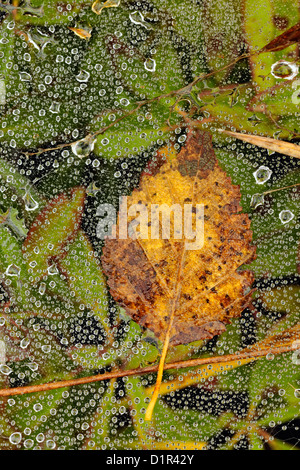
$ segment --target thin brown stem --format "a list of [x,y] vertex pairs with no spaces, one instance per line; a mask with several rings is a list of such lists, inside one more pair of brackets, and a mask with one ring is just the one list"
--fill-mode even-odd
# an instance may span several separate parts
[[[244,54],[238,57],[230,63],[215,71],[210,72],[206,74],[202,74],[197,77],[190,83],[182,88],[165,93],[152,98],[137,102],[137,106],[132,110],[124,114],[117,119],[114,122],[90,134],[94,136],[101,135],[116,124],[138,111],[142,107],[148,104],[167,98],[171,97],[175,95],[188,95],[191,91],[193,86],[197,84],[199,81],[204,80],[213,76],[218,73],[231,67],[243,59],[260,53],[256,53],[254,54]],[[36,152],[25,152],[26,156],[31,156],[38,155],[50,151],[72,146],[74,144],[79,141],[76,141],[59,145],[53,148],[40,149]]]
[[266,195],[276,192],[283,190],[288,189],[295,187],[300,186],[300,183],[296,183],[298,184],[295,184],[287,186],[280,188],[267,191],[261,194]]
[[[157,365],[148,366],[144,368],[140,368],[128,370],[117,370],[112,372],[85,377],[78,378],[55,382],[46,383],[28,386],[4,389],[0,389],[0,396],[6,396],[21,395],[31,393],[35,393],[73,386],[98,382],[100,381],[145,374],[157,372],[160,365],[156,364]],[[206,364],[212,364],[252,358],[254,360],[265,356],[270,353],[275,355],[288,352],[294,349],[293,344],[289,344],[271,348],[267,348],[252,351],[248,350],[244,352],[229,355],[201,358],[164,364],[164,370],[179,369],[205,365]]]

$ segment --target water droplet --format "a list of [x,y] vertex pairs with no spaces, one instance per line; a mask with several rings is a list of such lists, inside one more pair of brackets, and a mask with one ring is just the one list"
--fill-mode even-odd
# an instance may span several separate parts
[[294,391],[294,395],[296,398],[300,398],[300,389],[295,389]]
[[269,353],[266,355],[266,359],[271,361],[272,360],[273,360],[275,356],[274,355],[273,353]]
[[12,444],[16,445],[20,443],[22,438],[22,434],[19,432],[15,432],[11,434],[9,438],[9,442]]
[[38,412],[42,410],[43,408],[41,404],[39,403],[37,403],[33,405],[33,407],[34,411]]
[[58,102],[53,101],[50,106],[49,111],[54,114],[55,114],[59,113],[60,107],[60,103]]
[[145,27],[147,29],[152,29],[150,25],[146,23],[143,15],[140,11],[136,11],[134,12],[129,14],[129,17],[132,23]]
[[299,72],[299,68],[297,64],[283,60],[280,60],[272,65],[271,69],[271,73],[275,78],[288,80],[292,80],[297,76]]
[[40,52],[40,47],[37,43],[35,39],[37,38],[33,38],[30,33],[27,33],[27,38],[28,42],[32,44],[37,51]]
[[294,218],[294,214],[289,210],[284,210],[280,212],[279,216],[280,220],[283,224],[287,224],[289,222]]
[[255,209],[256,208],[259,206],[264,204],[264,195],[262,194],[254,194],[251,199],[250,205]]
[[73,143],[71,146],[73,153],[80,158],[83,158],[88,156],[93,150],[96,139],[90,135],[89,135],[83,139]]
[[38,289],[39,294],[43,295],[45,293],[46,289],[46,284],[43,282],[42,281],[39,287],[39,291]]
[[53,264],[47,268],[47,271],[49,275],[55,275],[59,273],[59,272],[55,264]]
[[292,355],[292,363],[296,365],[300,365],[300,349],[299,349],[295,351],[294,351]]
[[27,437],[28,436],[31,434],[32,430],[31,428],[27,427],[24,429],[24,433]]
[[100,166],[100,161],[98,159],[94,159],[96,160],[93,160],[92,165],[95,169],[96,168]]
[[3,375],[7,375],[11,374],[12,370],[11,368],[4,364],[0,364],[0,371]]
[[81,70],[79,74],[76,76],[76,80],[79,82],[87,82],[90,76],[90,73],[84,70]]
[[34,442],[32,439],[26,439],[24,442],[24,447],[27,449],[31,448],[32,446],[33,448]]
[[23,338],[20,343],[20,347],[23,349],[25,349],[30,343],[30,342],[29,338]]
[[46,75],[44,79],[44,80],[46,84],[51,84],[53,79],[51,75]]
[[39,370],[38,369],[38,364],[34,362],[29,363],[27,364],[30,369],[30,370],[35,371]]
[[43,433],[39,433],[36,437],[36,439],[38,443],[42,443],[44,441],[45,437]]
[[51,345],[43,345],[42,348],[41,348],[44,353],[50,353],[51,349]]
[[46,441],[46,445],[48,449],[49,448],[51,450],[55,448],[56,446],[55,442],[52,440],[50,439]]
[[10,264],[7,268],[5,272],[6,275],[8,276],[12,276],[19,277],[21,270],[18,266],[14,264]]
[[25,72],[19,72],[19,76],[21,81],[26,81],[24,82],[28,81],[28,82],[32,80],[32,76],[29,73]]
[[39,206],[38,202],[33,199],[35,198],[33,198],[28,190],[26,190],[24,195],[23,198],[25,205],[25,209],[28,211],[32,211],[36,210]]
[[263,184],[270,179],[270,178],[272,174],[272,170],[265,166],[260,166],[253,174],[253,175],[255,178],[257,184]]
[[12,30],[13,30],[15,26],[15,22],[14,21],[10,21],[7,25],[7,29]]
[[147,58],[144,63],[144,66],[147,71],[154,72],[156,69],[156,61],[154,59],[148,58]]
[[123,106],[128,106],[130,103],[128,99],[124,98],[120,99],[120,104]]

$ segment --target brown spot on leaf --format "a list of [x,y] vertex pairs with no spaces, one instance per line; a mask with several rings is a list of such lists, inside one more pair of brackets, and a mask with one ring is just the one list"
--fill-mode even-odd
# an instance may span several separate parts
[[273,22],[276,28],[280,30],[284,30],[288,28],[289,23],[289,19],[285,17],[280,16],[276,16],[274,17],[273,18]]

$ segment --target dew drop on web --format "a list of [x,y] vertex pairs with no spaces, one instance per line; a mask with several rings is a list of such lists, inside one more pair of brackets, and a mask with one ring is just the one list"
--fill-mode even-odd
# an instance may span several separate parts
[[86,157],[93,151],[95,142],[96,141],[93,137],[89,136],[85,137],[85,138],[73,143],[71,146],[71,148],[74,154],[80,158],[82,158]]
[[251,199],[250,205],[255,209],[259,206],[264,204],[264,195],[262,194],[254,194]]
[[284,224],[286,224],[292,220],[295,216],[290,210],[282,210],[279,215],[280,221]]
[[6,275],[8,276],[19,277],[21,270],[18,266],[14,264],[10,264],[7,268],[5,272]]
[[144,66],[146,70],[150,72],[154,72],[156,69],[156,61],[154,59],[148,58],[147,58],[144,63]]
[[272,65],[271,69],[271,73],[275,78],[280,79],[288,80],[292,80],[297,76],[299,72],[299,68],[297,64],[283,60],[280,60]]
[[260,166],[253,174],[254,177],[257,184],[263,184],[269,180],[272,174],[272,170],[265,166]]

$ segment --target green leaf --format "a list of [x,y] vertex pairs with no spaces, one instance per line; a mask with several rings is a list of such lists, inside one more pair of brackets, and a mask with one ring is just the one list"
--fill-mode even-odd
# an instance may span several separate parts
[[[22,24],[44,25],[45,23],[50,24],[63,24],[68,23],[82,10],[82,3],[78,0],[74,0],[71,5],[71,9],[67,9],[68,1],[62,0],[63,1],[52,0],[32,0],[29,2],[19,7],[17,14],[18,21]],[[67,11],[69,15],[64,14]]]
[[[217,127],[228,129],[229,126],[231,130],[236,129],[237,131],[249,133],[249,134],[256,133],[266,136],[274,137],[280,130],[280,138],[284,139],[291,137],[291,130],[278,126],[267,116],[263,113],[249,111],[247,106],[253,94],[253,90],[252,86],[246,85],[241,85],[238,89],[239,93],[238,98],[232,102],[232,97],[226,93],[222,93],[214,99],[214,101],[210,104],[201,103],[201,111],[211,124],[209,124],[215,132]],[[224,138],[214,132],[213,137],[216,142],[224,142]],[[207,128],[206,120],[204,127]]]
[[[104,394],[102,398],[96,413],[94,415],[92,421],[91,430],[91,434],[94,436],[86,440],[84,448],[86,450],[106,450],[110,441],[110,420],[113,414],[116,409],[114,402],[115,381],[111,380],[109,384],[107,389]],[[123,405],[121,411],[125,410]],[[118,407],[119,409],[122,407]]]
[[76,238],[73,243],[69,245],[67,256],[59,261],[59,268],[65,275],[69,286],[70,292],[78,301],[82,302],[85,306],[93,311],[94,315],[102,321],[107,322],[108,318],[108,303],[107,290],[104,276],[102,271],[100,262],[95,253],[87,237],[83,232],[79,231]]
[[248,438],[251,446],[251,450],[264,450],[264,445],[263,447],[264,442],[263,438],[260,436],[259,436],[257,432],[253,431],[248,434]]
[[79,187],[72,190],[70,199],[64,193],[52,199],[37,217],[31,226],[26,239],[23,245],[23,253],[37,278],[41,278],[50,268],[49,263],[50,260],[57,260],[63,256],[65,247],[74,239],[78,231],[84,202],[85,192],[83,188]]
[[285,128],[289,128],[293,133],[299,133],[300,127],[298,97],[298,92],[299,88],[297,80],[282,83],[278,83],[274,86],[255,96],[248,106],[254,112],[262,112],[267,116],[271,116],[273,120],[277,122],[278,128],[282,128],[283,133]]
[[176,444],[189,442],[191,448],[201,441],[207,441],[218,429],[217,418],[209,415],[203,416],[199,420],[199,413],[190,410],[172,409],[165,403],[161,400],[157,400],[154,425],[156,439],[152,442],[150,441],[149,430],[149,424],[143,420],[147,405],[143,391],[143,385],[147,382],[140,378],[130,378],[126,383],[126,388],[129,401],[132,419],[133,429],[129,429],[124,432],[124,436],[120,435],[121,440],[123,436],[125,446],[130,434],[137,437],[130,448],[144,449],[153,446],[158,449],[165,442],[174,443],[176,449]]
[[[292,327],[294,323],[298,321],[299,295],[299,286],[290,285],[290,286],[275,287],[271,289],[269,288],[265,289],[261,289],[259,297],[262,303],[262,307],[270,311],[281,313],[284,313],[286,316],[285,321],[282,326],[282,328]],[[263,325],[261,334],[265,334],[265,328]]]
[[36,190],[27,178],[19,173],[13,164],[0,159],[1,190],[0,195],[0,203],[4,211],[11,210],[11,216],[17,210],[19,214],[19,218],[24,218],[28,224],[31,222],[36,214],[37,209],[41,210],[45,202],[43,198]]
[[169,115],[164,112],[159,118],[159,124],[155,124],[157,119],[146,118],[148,114],[141,111],[137,117],[125,120],[114,126],[112,130],[106,132],[102,135],[98,135],[94,150],[96,154],[106,158],[130,157],[140,153],[148,155],[153,147],[156,148],[160,146],[166,141],[170,134],[170,131],[166,121]]
[[169,37],[165,37],[164,40],[158,47],[154,54],[143,55],[139,49],[135,49],[131,46],[127,46],[123,41],[116,41],[119,46],[113,56],[113,63],[119,72],[122,78],[122,82],[125,89],[136,94],[141,99],[151,99],[182,87],[186,84],[181,71],[180,60]]
[[290,353],[275,357],[270,354],[270,358],[262,359],[256,362],[252,372],[248,390],[251,401],[251,406],[256,408],[256,418],[260,426],[272,426],[273,423],[288,421],[294,418],[298,415],[297,407],[299,400],[295,397],[292,385],[299,376],[298,366],[294,364]]
[[27,264],[23,256],[20,243],[11,232],[8,227],[1,226],[0,229],[0,239],[1,243],[0,252],[0,268],[2,283],[9,294],[12,301],[17,302],[25,308],[28,306],[28,298],[23,287],[24,281],[27,285],[28,275],[28,269]]
[[[237,0],[224,1],[213,0],[215,1],[204,1],[202,6],[203,10],[203,20],[201,26],[203,32],[204,44],[206,52],[206,59],[211,71],[217,71],[234,60],[243,52],[244,44],[242,33],[242,19],[241,2]],[[219,82],[225,80],[231,69],[227,69],[216,74],[216,80]]]

